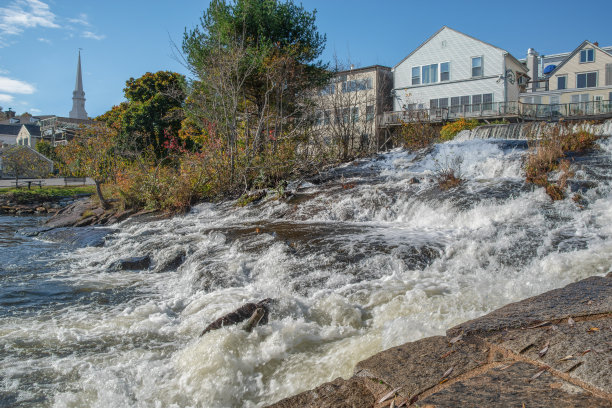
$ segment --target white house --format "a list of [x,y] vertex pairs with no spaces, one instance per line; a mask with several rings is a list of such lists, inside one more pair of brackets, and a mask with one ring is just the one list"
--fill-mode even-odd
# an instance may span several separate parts
[[518,101],[520,88],[527,82],[527,68],[507,51],[452,29],[444,26],[394,67],[394,111],[434,108],[449,108],[451,113],[459,114],[500,108],[498,102]]

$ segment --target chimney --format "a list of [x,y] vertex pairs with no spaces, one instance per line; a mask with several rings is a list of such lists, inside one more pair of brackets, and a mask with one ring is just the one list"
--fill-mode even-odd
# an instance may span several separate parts
[[351,72],[354,68],[354,64],[351,64],[350,67]]
[[[531,77],[531,81],[537,81],[539,79],[538,66],[538,58],[539,54],[532,48],[528,48],[526,63],[527,62],[528,75]],[[531,91],[534,93],[538,86],[538,83],[532,82]]]
[[10,108],[9,107],[8,111],[5,112],[8,119],[14,118],[16,113]]
[[594,46],[599,47],[599,44],[596,40],[593,44]]

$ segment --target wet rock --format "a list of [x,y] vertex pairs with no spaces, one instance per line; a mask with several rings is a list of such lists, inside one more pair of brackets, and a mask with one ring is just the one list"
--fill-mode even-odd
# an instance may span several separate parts
[[269,309],[273,301],[272,299],[268,298],[256,303],[247,303],[239,308],[219,318],[207,326],[199,336],[202,336],[210,331],[219,329],[225,326],[234,325],[251,318],[258,309],[263,309],[263,316],[259,318],[256,324],[267,324],[268,321]]
[[408,184],[419,184],[420,182],[419,178],[413,177],[408,180]]
[[53,228],[57,228],[74,226],[82,220],[82,214],[87,211],[91,211],[94,206],[89,199],[81,199],[59,211],[59,212],[45,223],[46,226]]
[[[364,393],[363,384],[379,383],[400,397],[395,404],[430,407],[480,406],[493,407],[523,406],[534,407],[612,407],[612,367],[610,357],[612,342],[612,272],[606,277],[592,277],[520,302],[510,304],[484,316],[459,325],[447,331],[447,335],[427,338],[395,347],[377,354],[357,364],[354,376],[347,380],[334,380],[334,390],[328,391],[329,383],[315,389],[281,401],[274,407],[307,406],[324,406],[325,398],[332,398],[336,389],[343,398]],[[386,406],[389,402],[376,405],[365,398],[353,403],[354,407]],[[366,386],[376,401],[385,393]],[[355,382],[362,377],[365,382]]]
[[181,250],[162,261],[161,260],[156,268],[156,272],[166,272],[178,269],[182,265],[185,260],[186,256],[186,250]]
[[96,217],[94,216],[90,216],[88,217],[83,218],[79,221],[77,222],[72,226],[76,227],[80,227],[92,225],[96,219]]
[[32,236],[38,235],[41,239],[54,242],[60,242],[68,244],[78,248],[85,247],[99,247],[103,246],[106,240],[106,236],[116,231],[116,230],[105,228],[94,228],[86,227],[80,228],[65,227],[61,228],[48,228],[37,231],[33,230],[27,231],[27,235]]
[[150,256],[146,255],[144,256],[132,257],[116,261],[113,265],[113,269],[124,270],[141,270],[148,269],[151,264],[151,260]]

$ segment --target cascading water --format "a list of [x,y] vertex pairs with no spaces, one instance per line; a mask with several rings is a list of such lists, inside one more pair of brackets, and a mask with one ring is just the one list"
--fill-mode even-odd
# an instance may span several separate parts
[[[575,158],[576,176],[570,187],[581,191],[581,204],[569,198],[552,203],[543,189],[524,184],[522,165],[527,144],[523,141],[471,140],[448,142],[418,153],[395,151],[342,166],[323,175],[321,184],[302,184],[288,200],[267,199],[240,209],[232,203],[198,205],[190,214],[161,221],[127,222],[107,238],[104,246],[75,249],[22,237],[31,257],[24,260],[15,255],[5,259],[0,296],[0,404],[16,406],[93,407],[201,407],[262,406],[336,378],[350,376],[355,363],[386,348],[443,332],[451,326],[501,306],[588,276],[608,273],[612,260],[611,140],[600,139],[600,149]],[[236,325],[198,336],[209,322],[249,301],[267,298],[276,298],[268,324],[247,333]],[[434,176],[439,169],[459,164],[464,184],[447,191],[440,190]],[[154,265],[147,271],[115,271],[111,265],[120,258],[150,254]],[[43,298],[31,305],[25,296],[11,303],[20,290],[25,291],[34,281],[45,287]],[[184,252],[186,261],[176,269],[163,272],[160,266]],[[28,266],[39,272],[27,276]]]

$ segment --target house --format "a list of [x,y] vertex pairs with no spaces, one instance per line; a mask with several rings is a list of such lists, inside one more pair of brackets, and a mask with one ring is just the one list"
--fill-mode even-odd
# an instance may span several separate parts
[[42,139],[41,133],[41,129],[39,125],[31,124],[21,124],[19,132],[17,136],[16,143],[23,146],[28,146],[35,149],[37,143]]
[[455,30],[444,26],[401,61],[393,68],[394,88],[394,111],[421,109],[440,110],[455,116],[477,116],[484,111],[498,111],[509,102],[516,103],[519,99],[520,88],[528,79],[527,68],[507,51]]
[[358,151],[367,152],[376,151],[382,142],[382,134],[377,122],[382,113],[391,109],[392,105],[391,93],[392,85],[392,75],[390,67],[377,65],[358,68],[353,68],[337,72],[327,86],[319,90],[318,95],[314,98],[316,106],[315,129],[326,144],[339,144],[344,156],[351,155]]
[[[525,103],[536,104],[554,105],[557,112],[561,115],[572,115],[578,110],[584,110],[587,114],[597,113],[596,110],[604,108],[604,101],[612,101],[612,47],[599,47],[598,43],[583,41],[576,49],[569,53],[557,54],[555,58],[540,56],[531,48],[528,53],[527,64],[533,73],[533,77],[539,79],[532,82],[521,95],[521,101]],[[542,75],[538,73],[542,68]],[[608,106],[606,111],[610,111]]]

